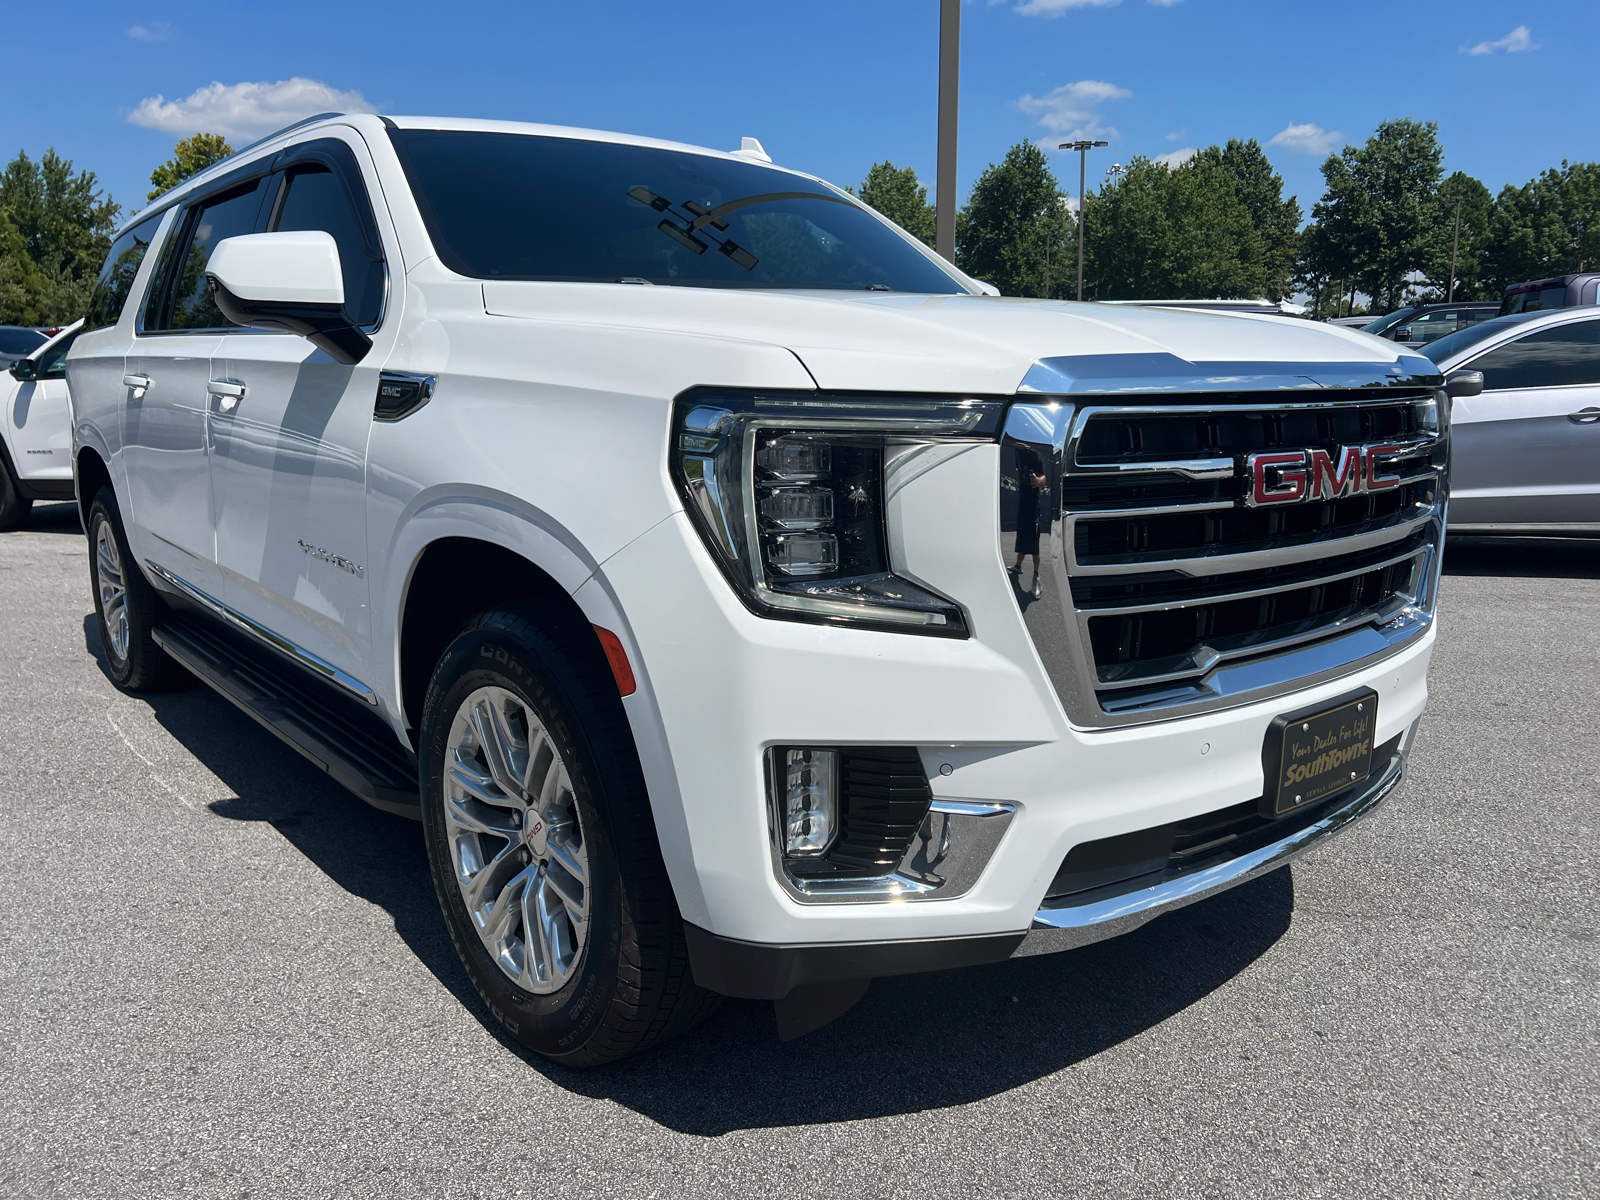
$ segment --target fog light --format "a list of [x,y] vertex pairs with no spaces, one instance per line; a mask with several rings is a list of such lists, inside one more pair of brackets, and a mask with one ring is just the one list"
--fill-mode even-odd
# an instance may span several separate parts
[[835,751],[814,749],[790,749],[785,752],[783,777],[785,788],[782,817],[785,854],[792,857],[813,857],[822,855],[833,840],[837,827],[837,755]]

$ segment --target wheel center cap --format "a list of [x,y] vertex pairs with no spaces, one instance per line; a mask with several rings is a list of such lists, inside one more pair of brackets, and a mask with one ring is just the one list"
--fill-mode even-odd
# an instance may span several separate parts
[[528,823],[524,830],[523,839],[526,846],[534,856],[541,859],[546,855],[548,830],[547,824],[539,817],[530,813],[528,819]]

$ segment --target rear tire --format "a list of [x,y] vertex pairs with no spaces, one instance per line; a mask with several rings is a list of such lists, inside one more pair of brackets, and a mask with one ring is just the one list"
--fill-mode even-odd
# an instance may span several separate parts
[[167,608],[138,567],[130,551],[113,490],[108,486],[101,488],[91,503],[87,528],[92,593],[99,632],[111,678],[121,688],[132,693],[164,690],[192,683],[192,677],[163,651],[151,635]]
[[33,500],[23,498],[4,456],[0,454],[0,532],[20,530],[27,522],[33,506]]
[[452,939],[475,986],[496,1019],[523,1045],[566,1066],[610,1063],[677,1035],[708,1013],[720,999],[693,983],[681,921],[658,845],[641,768],[613,677],[598,650],[587,654],[591,630],[579,621],[553,621],[532,606],[511,605],[473,617],[446,652],[430,680],[420,728],[423,824],[432,874]]

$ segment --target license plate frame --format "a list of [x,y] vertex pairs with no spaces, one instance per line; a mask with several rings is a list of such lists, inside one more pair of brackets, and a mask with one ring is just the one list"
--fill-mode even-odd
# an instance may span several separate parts
[[1275,718],[1269,726],[1263,745],[1264,791],[1261,802],[1261,816],[1275,819],[1301,810],[1370,778],[1377,726],[1378,694],[1369,687]]

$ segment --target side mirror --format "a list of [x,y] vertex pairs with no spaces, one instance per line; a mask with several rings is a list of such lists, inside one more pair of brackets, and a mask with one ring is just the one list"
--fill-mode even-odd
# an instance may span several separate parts
[[1401,326],[1392,331],[1392,338],[1395,342],[1408,343],[1412,340],[1412,329],[1408,326]]
[[344,309],[343,280],[337,245],[331,235],[322,231],[296,231],[244,235],[222,240],[213,251],[205,270],[219,311],[236,324],[282,330],[303,336],[346,366],[360,362],[371,347],[371,339],[351,322]]
[[1468,398],[1480,395],[1484,389],[1484,374],[1479,370],[1460,369],[1451,372],[1446,378],[1447,393],[1454,399]]
[[29,358],[21,358],[12,363],[9,369],[10,374],[19,381],[31,381],[37,379],[37,362]]

